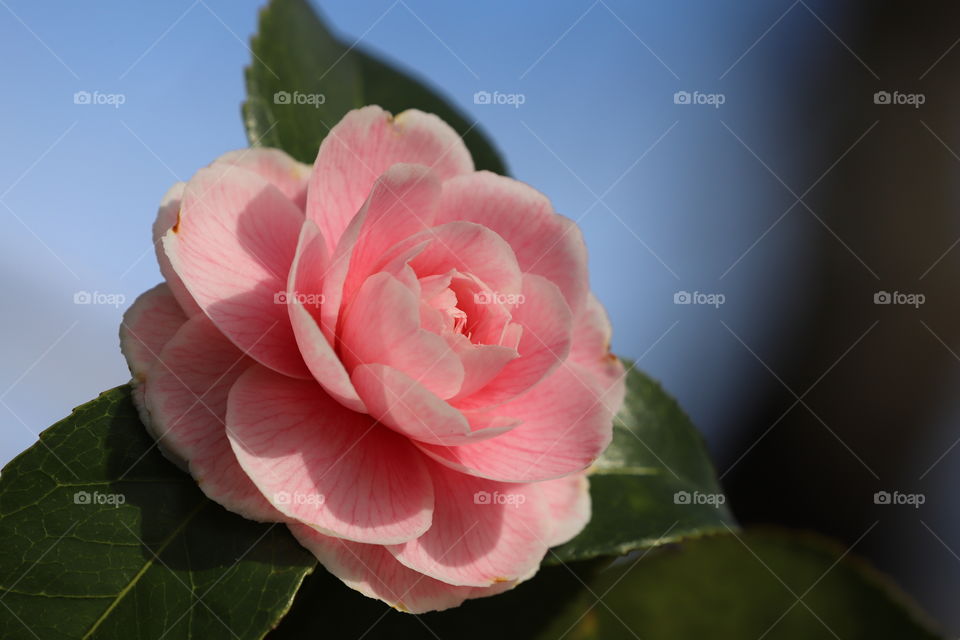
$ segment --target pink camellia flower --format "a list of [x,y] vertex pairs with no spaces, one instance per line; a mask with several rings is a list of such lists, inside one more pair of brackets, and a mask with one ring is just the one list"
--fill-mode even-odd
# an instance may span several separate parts
[[285,523],[300,542],[347,585],[404,611],[423,612],[457,606],[466,599],[502,592],[534,574],[549,547],[568,541],[582,529],[591,515],[586,470],[611,440],[612,416],[623,400],[622,366],[609,352],[610,326],[603,309],[589,291],[584,243],[575,223],[555,213],[546,197],[520,181],[476,170],[460,137],[436,116],[412,110],[393,117],[375,105],[348,113],[323,141],[313,168],[276,150],[252,149],[228,153],[165,195],[153,229],[164,283],[141,295],[125,315],[120,343],[133,375],[137,408],[165,454],[185,467],[210,499],[252,520]]

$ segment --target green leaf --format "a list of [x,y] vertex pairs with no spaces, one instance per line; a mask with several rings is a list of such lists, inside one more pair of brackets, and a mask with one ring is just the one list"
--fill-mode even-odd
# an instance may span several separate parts
[[781,531],[759,530],[706,536],[639,552],[601,571],[600,560],[543,568],[537,576],[513,590],[494,597],[468,601],[459,608],[416,616],[400,613],[344,587],[322,569],[307,579],[290,613],[267,638],[281,640],[317,637],[425,640],[439,638],[521,640],[647,640],[751,640],[817,640],[894,638],[898,640],[928,640],[937,638],[916,608],[887,580],[835,544],[818,537]]
[[590,478],[593,514],[590,522],[581,534],[549,555],[546,562],[566,562],[604,556],[619,556],[634,550],[694,536],[724,531],[736,526],[716,478],[701,436],[673,398],[666,394],[658,383],[625,362],[628,368],[626,403],[615,420],[613,441],[592,469]]
[[562,637],[572,640],[603,639],[738,640],[760,638],[767,640],[843,640],[886,638],[905,640],[937,638],[916,608],[886,580],[859,560],[852,559],[843,548],[813,536],[763,530],[690,539],[679,545],[658,549],[635,561],[624,562],[599,576],[585,593],[536,638],[551,640]]
[[[242,107],[248,138],[252,144],[280,148],[298,160],[308,163],[314,162],[320,142],[347,111],[362,104],[362,80],[356,59],[331,33],[305,0],[276,0],[268,4],[260,13],[258,33],[251,40],[252,62],[245,70],[248,99]],[[323,96],[323,103],[319,98],[312,104],[294,104],[294,92],[304,96]],[[291,97],[289,103],[283,104],[283,95]]]
[[191,478],[162,457],[138,417],[126,385],[102,394],[44,432],[37,443],[4,467],[0,480],[0,637],[53,639],[260,638],[284,615],[302,581],[315,565],[313,557],[296,543],[283,526],[254,523],[228,512],[206,498]]
[[268,640],[299,640],[305,638],[361,638],[365,640],[426,639],[487,640],[491,638],[529,640],[545,629],[566,606],[573,603],[593,574],[606,562],[598,563],[594,561],[565,566],[545,567],[532,579],[507,592],[492,597],[469,600],[459,607],[440,612],[416,615],[396,611],[382,602],[364,596],[346,587],[321,567],[306,580],[290,612],[273,632],[268,635]]
[[[252,144],[280,148],[302,162],[313,163],[320,143],[334,125],[351,109],[371,104],[377,104],[395,114],[412,107],[438,115],[460,133],[473,156],[477,168],[506,174],[505,166],[492,145],[472,120],[421,81],[366,52],[342,42],[333,35],[306,0],[272,0],[260,15],[259,29],[251,44],[253,60],[245,72],[248,97],[242,108],[248,138]],[[302,99],[298,105],[296,96],[316,96]],[[284,103],[283,96],[290,96],[289,102]]]

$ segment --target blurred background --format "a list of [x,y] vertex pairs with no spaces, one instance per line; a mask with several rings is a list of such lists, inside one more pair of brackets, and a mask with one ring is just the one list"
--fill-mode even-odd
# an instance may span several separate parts
[[[616,0],[449,3],[438,0],[329,1],[318,7],[338,33],[428,79],[493,137],[514,176],[549,194],[557,209],[580,223],[590,249],[593,287],[613,317],[615,350],[664,383],[703,431],[736,515],[745,523],[768,522],[821,531],[893,576],[948,632],[960,634],[960,511],[955,490],[960,468],[960,308],[956,292],[960,274],[960,117],[960,9],[953,3],[801,0],[644,3]],[[97,394],[129,379],[116,339],[120,317],[134,297],[160,280],[150,244],[150,225],[162,193],[228,149],[247,146],[239,114],[259,0],[179,0],[163,3],[0,0],[0,142],[0,336],[0,462],[5,463],[36,440],[38,432]],[[877,504],[876,492],[886,492],[911,504]],[[490,104],[475,103],[475,92],[494,95]]]

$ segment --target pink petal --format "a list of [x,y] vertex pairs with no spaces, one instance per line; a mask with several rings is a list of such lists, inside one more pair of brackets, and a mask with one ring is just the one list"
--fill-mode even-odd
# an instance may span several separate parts
[[465,416],[408,375],[392,367],[380,364],[364,364],[354,368],[351,377],[371,416],[396,431],[416,440],[440,444],[462,441],[470,432],[470,426]]
[[324,332],[332,342],[336,330],[340,309],[349,305],[353,294],[369,276],[378,270],[387,249],[398,242],[432,225],[436,203],[439,196],[440,185],[435,174],[421,166],[400,164],[390,168],[373,183],[368,197],[350,223],[331,255],[330,265],[325,275],[324,288],[325,303],[321,310],[321,321]]
[[120,346],[132,376],[133,391],[132,398],[143,422],[150,430],[150,419],[145,406],[143,395],[148,374],[154,366],[164,346],[185,322],[187,318],[167,284],[162,283],[140,295],[125,313],[120,328]]
[[178,182],[171,187],[162,199],[157,215],[152,228],[153,242],[160,272],[186,315],[192,316],[202,311],[174,270],[162,246],[162,238],[178,221],[180,213],[181,201],[186,183]]
[[305,210],[308,184],[312,168],[311,166],[298,162],[279,149],[250,147],[225,153],[215,160],[215,162],[239,167],[258,174],[276,187],[302,211]]
[[564,476],[584,469],[592,463],[608,445],[612,436],[612,414],[604,405],[601,391],[590,374],[575,363],[566,363],[523,396],[496,408],[497,414],[521,420],[521,424],[508,432],[491,439],[466,445],[445,447],[419,443],[419,447],[427,454],[449,467],[465,473],[507,482],[538,482]]
[[589,521],[591,516],[591,502],[589,488],[589,481],[585,471],[560,478],[536,483],[547,502],[552,526],[550,534],[547,540],[551,547],[566,543],[580,533]]
[[450,286],[457,300],[457,307],[466,314],[466,323],[462,330],[474,344],[495,345],[503,346],[515,351],[519,344],[519,338],[522,333],[522,327],[511,322],[518,303],[522,299],[520,291],[510,294],[502,294],[491,290],[477,278],[470,274],[457,273]]
[[450,584],[484,587],[498,583],[526,578],[535,571],[547,550],[550,525],[545,502],[535,485],[500,483],[469,476],[435,464],[430,467],[435,489],[434,522],[430,529],[417,539],[386,547],[399,562],[416,571]]
[[468,396],[482,388],[500,373],[509,362],[519,357],[518,352],[512,348],[496,345],[480,345],[471,343],[465,336],[457,335],[450,338],[454,349],[460,358],[464,371],[464,378],[459,391],[453,401],[459,398]]
[[405,252],[410,248],[425,243],[429,243],[410,260],[410,265],[420,277],[446,274],[453,270],[472,275],[479,279],[492,291],[502,295],[518,294],[521,290],[521,272],[515,255],[509,244],[496,233],[480,225],[469,222],[452,222],[424,230],[405,239],[391,250],[391,255]]
[[146,401],[151,416],[152,430],[162,448],[175,457],[186,461],[190,472],[206,495],[229,510],[251,519],[262,521],[277,521],[282,519],[241,469],[226,437],[225,422],[228,392],[236,379],[254,363],[239,351],[213,324],[205,315],[200,314],[190,319],[167,344],[148,379]]
[[625,372],[622,362],[610,352],[611,326],[606,311],[594,295],[590,293],[583,308],[574,321],[573,338],[569,361],[577,363],[593,375],[603,390],[604,401],[611,413],[618,412],[623,403],[625,395]]
[[[454,273],[453,271],[436,275],[430,275],[418,278],[418,280],[421,290],[421,297],[432,305],[441,308],[454,305],[456,296],[449,289]],[[421,249],[418,246],[418,252],[424,250],[429,241],[426,241]]]
[[437,116],[414,110],[407,110],[393,117],[378,106],[369,106],[350,112],[332,128],[321,144],[310,181],[306,216],[318,224],[332,253],[346,227],[366,200],[376,179],[397,163],[420,164],[431,168],[443,180],[473,171],[473,162],[460,136]]
[[163,347],[188,319],[176,300],[167,284],[161,283],[140,295],[124,314],[120,329],[120,346],[135,380],[143,380],[156,361]]
[[376,598],[401,611],[416,614],[442,610],[458,606],[466,599],[482,597],[496,594],[513,587],[514,583],[500,583],[492,587],[453,586],[416,572],[399,563],[383,546],[358,543],[322,535],[304,525],[290,524],[289,528],[300,543],[313,553],[324,567],[350,587],[369,597]]
[[302,356],[311,373],[327,392],[352,411],[367,412],[356,391],[343,364],[319,326],[320,305],[315,304],[322,298],[310,298],[323,290],[324,274],[330,264],[325,243],[316,225],[309,221],[305,221],[301,233],[295,258],[289,274],[287,299],[292,327]]
[[521,270],[539,275],[554,283],[561,289],[571,310],[578,311],[585,300],[588,289],[586,248],[580,232],[575,223],[555,213],[550,202],[544,195],[522,182],[488,172],[482,171],[452,179],[444,183],[437,215],[437,222],[472,221],[489,228],[504,238],[515,251]]
[[524,328],[517,350],[521,356],[506,364],[500,374],[487,385],[469,397],[457,400],[456,405],[461,408],[468,409],[497,405],[510,400],[523,393],[551,374],[568,356],[571,342],[572,320],[570,310],[558,288],[543,277],[531,274],[523,274],[523,301],[512,311],[512,321]]
[[366,280],[360,289],[344,319],[340,337],[341,353],[348,369],[364,364],[384,364],[403,372],[441,398],[451,397],[460,389],[464,376],[464,368],[456,352],[450,348],[445,340],[435,333],[420,328],[420,307],[418,293],[410,290],[389,273],[379,273]]
[[471,443],[491,438],[515,428],[520,421],[479,412],[462,412],[454,408],[408,375],[387,365],[365,364],[356,367],[352,374],[352,379],[371,416],[388,427],[414,440],[447,446]]
[[294,380],[261,367],[252,367],[236,382],[230,393],[227,412],[228,438],[240,464],[260,490],[280,512],[326,534],[367,543],[396,543],[418,537],[431,526],[433,490],[425,460],[405,438],[374,423],[368,416],[345,409],[312,381]]
[[202,309],[234,344],[259,362],[288,375],[307,378],[309,373],[299,353],[285,304],[277,304],[276,296],[286,291],[288,272],[295,253],[303,215],[276,187],[258,175],[233,165],[215,164],[198,172],[185,188],[179,221],[163,238],[164,248],[175,270]]

